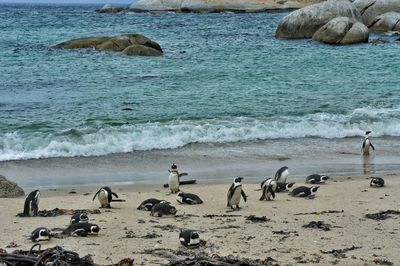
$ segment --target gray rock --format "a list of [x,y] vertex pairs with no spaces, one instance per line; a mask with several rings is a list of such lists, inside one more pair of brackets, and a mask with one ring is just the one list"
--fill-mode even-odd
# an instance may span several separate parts
[[5,176],[0,175],[0,198],[11,198],[24,196],[25,194],[22,188],[20,187],[15,183],[7,180]]
[[128,55],[147,56],[161,56],[163,53],[153,48],[142,45],[136,44],[135,44],[128,47],[122,51],[123,54]]
[[347,0],[329,0],[322,3],[316,4],[302,8],[293,12],[288,15],[280,22],[276,31],[276,37],[281,38],[297,39],[306,38],[311,38],[317,30],[334,18],[339,17],[348,17],[356,20],[360,20],[360,14],[354,5]]
[[373,32],[381,32],[396,31],[400,31],[400,13],[398,12],[389,12],[375,18],[369,27],[369,30]]
[[314,40],[325,43],[332,44],[352,44],[357,43],[368,42],[369,32],[368,28],[363,24],[352,19],[347,17],[338,17],[331,20],[326,24],[316,31],[312,38]]
[[[133,45],[139,45],[150,48],[157,51],[157,55],[164,53],[159,44],[142,35],[138,34],[125,34],[111,37],[94,37],[75,39],[69,41],[63,42],[54,46],[56,48],[74,49],[79,48],[91,48],[96,50],[122,52],[127,48]],[[126,52],[123,54],[132,55],[146,55],[144,51],[135,53],[133,52]]]
[[140,0],[131,4],[129,8],[131,11],[140,12],[156,12],[165,11],[188,12],[222,12],[226,11],[241,12],[257,12],[269,10],[295,8],[300,8],[312,4],[321,2],[324,0],[227,0],[215,0],[211,1],[207,0]]
[[400,1],[398,0],[354,0],[354,4],[360,13],[362,17],[362,21],[366,26],[370,27],[376,17],[386,13],[389,12],[400,12]]

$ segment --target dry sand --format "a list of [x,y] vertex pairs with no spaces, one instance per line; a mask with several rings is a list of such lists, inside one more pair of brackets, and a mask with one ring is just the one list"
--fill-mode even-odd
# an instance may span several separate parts
[[[400,249],[399,215],[393,214],[387,219],[378,221],[364,217],[366,214],[389,210],[399,210],[400,200],[398,193],[400,186],[400,176],[384,176],[387,185],[383,188],[370,188],[368,177],[336,178],[321,186],[315,199],[294,198],[285,193],[279,193],[274,201],[258,201],[262,191],[257,191],[259,184],[243,182],[243,188],[248,196],[248,201],[241,204],[242,210],[227,213],[226,194],[230,184],[201,184],[182,186],[183,191],[198,194],[205,203],[200,205],[180,205],[175,199],[176,195],[168,194],[168,189],[159,186],[123,187],[112,187],[125,202],[114,202],[111,209],[101,209],[101,214],[91,214],[89,220],[102,228],[98,236],[54,238],[42,247],[46,248],[58,245],[83,255],[91,254],[97,264],[107,264],[116,263],[123,258],[130,257],[135,260],[135,265],[157,265],[167,263],[170,259],[160,256],[162,249],[175,251],[186,249],[180,245],[178,237],[181,228],[198,229],[206,244],[193,252],[224,255],[232,254],[240,257],[265,259],[271,257],[281,265],[294,265],[300,263],[324,265],[334,264],[345,265],[373,265],[391,262],[397,264],[400,260]],[[15,249],[29,250],[33,243],[27,237],[31,231],[40,226],[55,228],[66,227],[69,223],[70,216],[21,218],[14,215],[22,211],[24,198],[1,199],[0,234],[0,247],[10,252]],[[43,190],[39,209],[67,208],[72,209],[95,209],[99,207],[98,200],[92,201],[93,195],[98,188],[88,187],[77,187],[74,194],[70,194],[71,189]],[[140,211],[135,208],[144,200],[153,197],[170,201],[178,209],[177,218],[160,218],[150,216],[149,212]],[[302,227],[312,221],[322,221],[332,226],[329,231]],[[246,220],[249,215],[266,216],[270,221],[258,223]],[[348,248],[353,250],[332,253],[331,251]],[[12,242],[17,244],[17,248],[5,248]],[[305,184],[297,182],[294,187]],[[321,214],[309,214],[315,212]]]

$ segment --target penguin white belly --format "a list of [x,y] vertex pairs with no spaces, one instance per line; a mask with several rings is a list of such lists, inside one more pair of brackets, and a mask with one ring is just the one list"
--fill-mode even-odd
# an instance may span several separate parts
[[237,187],[234,191],[234,192],[231,199],[231,206],[234,205],[239,205],[241,197],[241,189],[242,191],[241,187]]
[[179,190],[179,178],[177,173],[173,172],[171,172],[169,176],[169,187],[172,193],[178,192]]
[[365,142],[363,149],[363,155],[369,155],[370,143],[371,142],[367,139]]
[[105,190],[101,190],[98,197],[99,201],[102,206],[107,206],[109,204],[108,199],[108,194]]

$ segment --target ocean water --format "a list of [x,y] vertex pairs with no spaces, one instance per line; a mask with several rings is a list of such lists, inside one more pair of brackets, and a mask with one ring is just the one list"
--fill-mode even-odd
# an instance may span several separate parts
[[[399,156],[400,124],[400,71],[396,58],[400,51],[400,42],[393,41],[399,36],[374,35],[370,38],[386,38],[388,43],[344,46],[323,45],[309,40],[281,40],[273,37],[278,23],[289,12],[271,12],[252,14],[221,13],[217,14],[98,14],[93,11],[98,6],[82,5],[12,5],[0,4],[0,161],[83,156],[87,157],[123,153],[154,151],[193,151],[192,147],[210,147],[208,152],[221,150],[221,154],[227,153],[227,149],[214,147],[232,147],[245,156],[281,156],[291,158],[295,156],[321,156],[329,151],[335,154],[359,154],[363,134],[367,130],[373,130],[372,136],[382,155]],[[126,33],[137,33],[145,35],[160,44],[166,54],[161,57],[128,57],[116,53],[85,50],[59,50],[51,47],[57,43],[74,38],[93,36],[109,36]]]

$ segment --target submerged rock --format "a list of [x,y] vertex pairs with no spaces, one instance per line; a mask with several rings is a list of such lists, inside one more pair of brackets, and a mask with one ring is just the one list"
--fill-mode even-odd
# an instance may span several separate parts
[[239,12],[259,12],[269,10],[277,9],[300,8],[312,4],[322,2],[323,0],[269,0],[232,0],[228,1],[224,0],[215,0],[211,1],[205,0],[140,0],[130,5],[129,10],[136,12],[156,12],[165,11],[188,12],[222,12],[226,11]]
[[22,188],[20,187],[15,183],[8,180],[7,180],[5,176],[0,175],[0,198],[7,198],[20,197],[25,195],[25,194]]
[[117,13],[125,11],[125,8],[123,7],[117,7],[113,8],[111,4],[105,4],[102,8],[98,9],[96,9],[96,12],[101,13]]
[[347,0],[329,0],[325,2],[308,6],[293,12],[288,15],[280,22],[276,31],[276,37],[281,38],[296,39],[307,38],[311,38],[317,30],[334,18],[339,17],[347,17],[356,20],[360,20],[360,14],[354,5]]
[[[142,35],[138,34],[126,34],[110,37],[92,37],[75,39],[68,41],[60,43],[54,46],[56,48],[74,49],[81,48],[91,48],[96,50],[105,51],[110,51],[121,52],[127,55],[153,55],[162,55],[163,51],[159,44]],[[132,47],[128,50],[126,49]]]
[[352,44],[357,43],[368,42],[369,35],[369,31],[367,27],[363,24],[347,17],[338,17],[331,20],[326,24],[316,31],[312,38],[314,40],[330,44]]
[[400,12],[400,1],[398,0],[354,0],[354,4],[360,13],[362,18],[362,22],[367,26],[370,27],[373,22],[377,16],[379,16],[388,12]]

